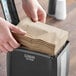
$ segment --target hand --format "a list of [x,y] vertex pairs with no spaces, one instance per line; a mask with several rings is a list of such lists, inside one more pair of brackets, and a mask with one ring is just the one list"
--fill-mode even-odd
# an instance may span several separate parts
[[46,19],[46,14],[42,7],[40,5],[37,0],[22,0],[22,5],[24,10],[28,17],[30,17],[33,21],[37,22],[35,21],[40,21],[44,23],[45,23]]
[[8,22],[1,18],[0,19],[0,52],[2,52],[13,51],[13,49],[14,49],[20,46],[20,45],[14,38],[11,33],[12,32],[23,35],[25,34],[24,31],[20,30],[22,29],[17,28],[17,26],[15,26],[12,24]]

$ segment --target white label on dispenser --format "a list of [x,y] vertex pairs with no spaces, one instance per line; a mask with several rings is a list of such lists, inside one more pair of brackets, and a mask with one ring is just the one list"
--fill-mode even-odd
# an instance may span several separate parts
[[33,61],[35,60],[35,56],[27,54],[24,54],[24,57],[26,60]]

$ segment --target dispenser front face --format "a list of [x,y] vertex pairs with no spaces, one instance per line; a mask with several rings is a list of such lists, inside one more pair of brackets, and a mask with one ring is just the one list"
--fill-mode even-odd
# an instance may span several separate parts
[[69,44],[67,44],[57,56],[50,56],[43,54],[35,52],[30,51],[23,48],[16,49],[16,50],[12,52],[7,54],[7,76],[68,76],[68,68],[69,62],[68,64],[69,60]]
[[52,73],[53,69],[52,71],[53,65],[51,64],[53,64],[52,60],[49,58],[51,57],[43,54],[32,52],[22,49],[16,49],[14,52],[10,53],[9,52],[7,59],[8,57],[8,65],[9,63],[8,68],[8,75],[6,76],[51,76],[49,75],[53,76]]

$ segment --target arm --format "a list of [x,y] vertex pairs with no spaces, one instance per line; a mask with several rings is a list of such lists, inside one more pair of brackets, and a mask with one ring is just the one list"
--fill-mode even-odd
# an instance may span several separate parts
[[38,2],[37,0],[22,0],[22,5],[24,10],[28,17],[29,17],[34,21],[36,22],[37,21],[45,22],[46,20],[46,14],[44,10]]

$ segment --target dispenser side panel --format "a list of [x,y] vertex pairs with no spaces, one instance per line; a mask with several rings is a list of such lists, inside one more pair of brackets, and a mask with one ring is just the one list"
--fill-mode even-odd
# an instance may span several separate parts
[[8,72],[7,76],[26,76],[24,75],[29,76],[51,76],[49,75],[53,76],[52,73],[52,63],[53,65],[52,61],[49,56],[42,54],[32,52],[28,52],[27,50],[20,49],[16,49],[16,50],[9,54],[8,55],[8,60],[9,58],[8,64],[9,68],[8,66]]
[[67,44],[63,50],[57,58],[57,76],[68,76],[69,66],[69,44]]

